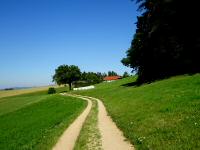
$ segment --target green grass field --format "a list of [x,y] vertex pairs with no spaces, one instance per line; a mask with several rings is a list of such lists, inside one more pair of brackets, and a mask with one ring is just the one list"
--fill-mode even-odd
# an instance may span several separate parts
[[140,86],[141,87],[134,86],[135,77],[126,78],[124,79],[109,83],[103,83],[96,85],[96,88],[88,91],[79,91],[74,93],[96,97],[102,99],[109,113],[119,128],[123,131],[125,136],[135,145],[136,149],[144,150],[148,149],[177,150],[200,149],[200,74],[189,76],[188,75],[175,77],[168,79]]
[[[58,139],[62,133],[68,126],[83,110],[87,106],[86,102],[79,99],[63,96],[57,94],[51,95],[47,95],[47,91],[38,92],[27,94],[20,95],[16,96],[6,97],[0,98],[0,150],[32,150],[30,149],[38,150],[47,150],[51,149]],[[62,91],[62,88],[57,90]]]

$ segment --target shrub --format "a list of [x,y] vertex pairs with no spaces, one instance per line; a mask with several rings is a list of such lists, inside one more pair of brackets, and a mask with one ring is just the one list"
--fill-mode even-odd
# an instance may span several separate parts
[[51,87],[48,89],[48,94],[52,94],[56,93],[56,92],[55,88]]

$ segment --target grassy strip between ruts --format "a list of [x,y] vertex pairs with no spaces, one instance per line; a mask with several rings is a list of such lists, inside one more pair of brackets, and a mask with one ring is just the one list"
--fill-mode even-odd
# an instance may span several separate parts
[[148,149],[177,150],[200,149],[200,74],[189,76],[188,75],[175,77],[168,79],[140,86],[141,87],[134,86],[135,77],[126,78],[121,80],[109,83],[103,83],[96,85],[96,88],[88,91],[77,91],[76,94],[86,95],[96,97],[102,100],[107,108],[108,112],[127,138],[133,143],[136,149],[144,150]]
[[[68,126],[83,110],[87,105],[85,101],[75,98],[70,97],[62,96],[58,94],[52,95],[42,95],[45,96],[42,101],[28,105],[27,106],[12,112],[4,114],[0,116],[0,149],[3,150],[47,150],[51,149],[63,132]],[[33,95],[28,98],[33,98]]]
[[97,101],[93,100],[91,100],[93,104],[92,107],[92,108],[85,122],[81,131],[78,139],[75,146],[74,150],[102,150],[101,145],[101,139],[100,132],[98,128],[98,114]]

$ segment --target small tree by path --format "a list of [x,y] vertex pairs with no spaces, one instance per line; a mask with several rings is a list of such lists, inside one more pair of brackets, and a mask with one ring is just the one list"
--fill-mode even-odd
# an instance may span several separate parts
[[72,83],[75,81],[79,80],[81,76],[81,72],[79,68],[77,67],[79,66],[72,65],[68,66],[70,65],[60,65],[55,71],[55,73],[53,77],[53,81],[55,81],[58,85],[65,84],[63,85],[69,84],[69,88],[71,91],[72,87]]

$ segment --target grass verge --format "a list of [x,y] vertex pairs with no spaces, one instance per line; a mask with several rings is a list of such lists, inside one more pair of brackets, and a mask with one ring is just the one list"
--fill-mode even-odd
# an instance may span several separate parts
[[75,146],[74,150],[102,150],[101,145],[101,140],[100,131],[99,131],[97,122],[98,120],[98,109],[97,102],[98,101],[92,100],[93,106],[92,104],[92,108],[85,122],[81,131],[78,139]]

